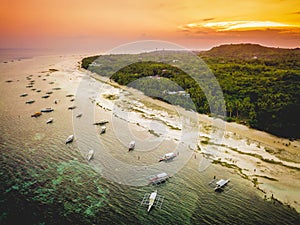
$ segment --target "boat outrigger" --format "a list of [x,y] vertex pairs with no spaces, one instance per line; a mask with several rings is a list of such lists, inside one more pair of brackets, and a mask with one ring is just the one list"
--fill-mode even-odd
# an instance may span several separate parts
[[159,159],[159,162],[164,161],[168,161],[174,159],[177,155],[173,152],[169,153],[168,153],[164,155],[164,156]]
[[157,190],[156,190],[150,194],[148,193],[145,194],[141,202],[141,205],[147,205],[148,207],[147,212],[149,213],[152,208],[152,207],[161,208],[162,204],[164,200],[164,196],[159,195],[157,194]]

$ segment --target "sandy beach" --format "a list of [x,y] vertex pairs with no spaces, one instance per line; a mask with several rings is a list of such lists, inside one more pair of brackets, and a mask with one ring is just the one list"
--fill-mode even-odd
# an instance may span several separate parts
[[[261,197],[269,200],[276,199],[281,202],[294,208],[300,213],[300,197],[299,193],[300,187],[300,144],[299,140],[292,141],[287,139],[281,138],[234,123],[220,123],[208,116],[197,114],[198,122],[198,137],[196,146],[190,146],[199,159],[202,157],[209,159],[214,166],[222,166],[229,170],[233,170],[243,178],[248,180],[255,188],[260,189]],[[152,138],[154,133],[160,138],[167,139],[174,142],[178,142],[182,136],[182,115],[189,117],[190,113],[176,106],[172,106],[168,104],[145,96],[137,90],[121,86],[105,79],[101,78],[105,85],[107,85],[104,92],[96,94],[91,98],[91,102],[97,104],[98,108],[104,109],[108,112],[115,113],[115,116],[122,117],[122,114],[115,111],[113,107],[117,106],[127,113],[125,118],[128,123],[132,124],[134,130]],[[9,79],[16,83],[20,76],[28,76],[28,75],[51,71],[51,77],[57,85],[67,92],[72,94],[76,94],[77,89],[83,77],[88,76],[93,77],[99,80],[98,75],[92,74],[80,68],[80,61],[85,55],[75,55],[71,56],[48,56],[38,57],[5,63],[1,63],[0,68],[1,72],[6,75],[1,76],[1,82],[5,82]],[[216,141],[213,137],[221,128],[223,136],[222,141]],[[115,98],[107,98],[107,93],[117,97]],[[150,125],[153,120],[157,122],[157,126]],[[149,129],[154,132],[149,134]]]

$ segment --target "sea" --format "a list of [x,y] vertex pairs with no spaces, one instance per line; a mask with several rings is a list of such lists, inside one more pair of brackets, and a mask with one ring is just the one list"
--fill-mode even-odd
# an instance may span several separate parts
[[[74,125],[73,120],[77,119],[74,112],[67,108],[73,104],[66,95],[70,92],[60,85],[57,77],[48,72],[41,70],[33,74],[25,74],[19,73],[13,74],[0,71],[0,128],[0,152],[1,156],[0,165],[1,177],[0,224],[142,224],[271,224],[300,224],[300,215],[293,209],[273,199],[264,200],[264,193],[257,190],[252,182],[243,178],[233,169],[227,168],[212,164],[203,171],[199,170],[200,155],[191,157],[187,163],[167,181],[157,186],[149,185],[129,185],[113,181],[101,174],[101,164],[99,169],[93,162],[89,163],[85,161],[76,140],[69,145],[65,145],[65,140],[69,135],[74,133]],[[60,196],[63,202],[47,204],[36,199],[34,192],[23,193],[16,185],[34,178],[25,176],[33,169],[47,169],[47,163],[53,163],[67,161],[75,159],[85,164],[98,173],[97,177],[101,180],[101,186],[106,192],[106,201],[96,210],[98,215],[90,220],[82,219],[80,212],[67,214],[66,202],[75,201],[68,196]],[[14,63],[13,61],[27,60],[38,54],[29,50],[14,50],[8,55],[1,57],[2,64]],[[148,214],[146,205],[141,204],[143,196],[156,190],[164,198],[161,207],[154,207]],[[209,184],[215,176],[219,178],[230,178],[230,185],[221,192],[216,192]],[[105,138],[105,146],[109,152],[120,151],[121,145],[109,134],[110,124],[107,124],[108,132]],[[31,118],[31,114],[45,107],[55,107],[54,111],[37,118]],[[94,148],[94,135],[84,135],[84,142],[90,144],[89,148]],[[46,124],[46,120],[51,117],[55,119],[53,124]],[[41,98],[47,91],[52,91],[49,98]],[[24,104],[27,99],[35,99],[34,104]],[[9,185],[14,188],[13,194],[7,194]],[[87,182],[82,187],[88,189],[92,184]],[[29,80],[34,80],[32,87],[27,87]],[[73,183],[60,184],[72,188]],[[86,114],[85,109],[80,109],[84,118]],[[27,97],[19,97],[23,93],[28,93]],[[59,100],[58,104],[54,104],[54,100]],[[124,146],[124,154],[128,153]],[[57,87],[62,87],[61,89],[53,90]],[[55,68],[54,64],[48,68]],[[91,126],[90,123],[83,126]],[[59,195],[63,195],[63,189]],[[59,211],[59,215],[54,214]]]

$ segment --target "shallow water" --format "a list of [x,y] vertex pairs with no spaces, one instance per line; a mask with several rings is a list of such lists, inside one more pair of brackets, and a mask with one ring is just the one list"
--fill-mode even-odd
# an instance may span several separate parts
[[[117,173],[110,171],[116,168],[112,161],[106,160],[105,156],[110,155],[127,165],[150,165],[154,163],[153,159],[160,155],[166,147],[176,149],[177,145],[172,146],[173,142],[168,141],[158,146],[159,151],[139,152],[139,148],[143,148],[142,138],[138,141],[137,151],[128,153],[126,144],[130,139],[127,132],[117,132],[111,122],[107,126],[107,133],[102,136],[98,135],[97,127],[92,125],[95,119],[112,119],[110,112],[96,108],[95,117],[87,117],[91,107],[95,107],[90,102],[81,107],[79,102],[72,103],[65,95],[70,92],[64,89],[55,91],[48,99],[40,98],[44,93],[59,85],[55,74],[39,73],[33,74],[35,82],[34,87],[42,90],[40,94],[25,87],[28,83],[26,79],[27,74],[1,74],[0,86],[1,92],[0,117],[1,139],[1,168],[7,169],[6,159],[15,161],[15,168],[9,167],[11,174],[18,170],[18,164],[26,165],[28,169],[36,166],[49,159],[57,161],[76,157],[80,157],[79,152],[84,153],[93,148],[96,152],[94,160],[89,164],[95,169],[106,173],[105,177],[117,175],[116,180],[122,181],[122,173]],[[165,183],[156,187],[150,186],[132,186],[122,185],[103,178],[102,186],[109,191],[107,204],[99,209],[99,215],[94,222],[98,224],[300,224],[300,215],[293,210],[274,201],[264,201],[262,195],[253,186],[251,182],[243,179],[232,171],[213,164],[202,172],[198,170],[200,155],[196,158],[191,154],[191,159],[184,167]],[[161,209],[155,208],[148,214],[145,206],[141,206],[140,203],[145,193],[153,192],[156,188],[165,198]],[[215,175],[220,178],[231,178],[230,184],[226,192],[216,193],[208,184]],[[30,118],[31,114],[45,107],[54,107],[55,111],[37,118]],[[171,163],[166,163],[154,168],[152,172],[158,171],[165,167],[170,171],[174,170]],[[65,145],[64,140],[74,132],[76,141],[69,145]],[[132,131],[138,136],[147,135],[138,127],[133,127]],[[66,218],[65,223],[76,223],[77,218]],[[35,103],[29,105],[24,102],[29,98],[36,99]],[[79,104],[73,112],[66,108],[74,104]],[[46,124],[46,120],[50,117],[54,118],[53,124]],[[140,175],[142,184],[146,179],[147,173]],[[25,91],[30,95],[24,98],[18,96]],[[79,119],[74,116],[79,112],[83,112],[83,117]],[[5,83],[6,79],[12,79],[13,83]],[[53,103],[55,98],[60,100],[58,104]],[[115,118],[114,122],[126,123]],[[123,137],[116,137],[116,132]],[[133,172],[132,179],[137,176]],[[55,209],[47,208],[50,212]],[[183,155],[185,148],[179,155]],[[15,156],[9,158],[11,153]],[[49,84],[52,80],[55,84]],[[43,220],[47,223],[47,217]]]

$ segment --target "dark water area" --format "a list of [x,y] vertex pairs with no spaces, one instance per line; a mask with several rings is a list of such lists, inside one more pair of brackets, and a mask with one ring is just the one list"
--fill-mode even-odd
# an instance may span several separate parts
[[[57,90],[47,99],[40,98],[44,93],[59,85],[54,75],[42,73],[37,73],[32,75],[35,82],[34,87],[42,90],[41,94],[26,88],[28,82],[25,74],[8,77],[14,81],[10,83],[5,82],[5,78],[1,73],[0,87],[1,91],[0,114],[0,179],[1,183],[0,214],[0,224],[160,224],[300,224],[300,216],[296,211],[275,201],[266,201],[262,198],[262,194],[256,190],[251,182],[242,178],[233,171],[216,165],[212,165],[202,172],[198,171],[199,159],[192,158],[183,168],[166,182],[158,186],[128,186],[115,183],[104,178],[93,164],[88,164],[81,154],[75,141],[69,145],[64,144],[67,136],[73,133],[72,119],[74,119],[72,112],[66,108],[71,105],[70,98],[66,98],[67,90]],[[52,194],[44,193],[49,198],[53,195],[62,202],[44,202],[35,197],[42,194],[30,190],[35,184],[27,187],[21,184],[38,179],[43,180],[38,185],[44,185],[48,182],[53,183],[62,163],[74,161],[80,163],[86,171],[68,171],[69,174],[76,173],[84,181],[79,185],[74,181],[57,185],[57,190],[47,189]],[[98,178],[102,189],[106,191],[106,195],[99,195],[99,200],[104,201],[95,211],[95,215],[89,216],[84,211],[70,212],[67,203],[79,199],[84,207],[89,194],[92,198],[95,191],[93,181]],[[161,208],[153,208],[148,215],[146,206],[140,204],[145,193],[153,192],[156,188],[165,199]],[[215,175],[219,178],[230,178],[230,190],[219,193],[214,191],[208,184]],[[51,106],[56,108],[53,113],[45,114],[38,118],[30,118],[31,114],[43,108]],[[71,196],[64,194],[68,188],[76,190],[75,194]],[[32,104],[24,104],[29,97],[37,101]],[[107,142],[112,152],[115,147],[116,142]],[[46,120],[50,117],[54,118],[54,124],[46,124]],[[29,94],[28,98],[18,97],[25,92]],[[89,173],[94,174],[93,179],[86,179]],[[33,170],[38,171],[36,177],[31,175]],[[60,99],[59,104],[53,104],[54,99]],[[93,143],[93,139],[85,142]],[[42,81],[43,77],[48,81]],[[52,81],[53,85],[48,83]],[[42,179],[39,175],[43,175]]]

